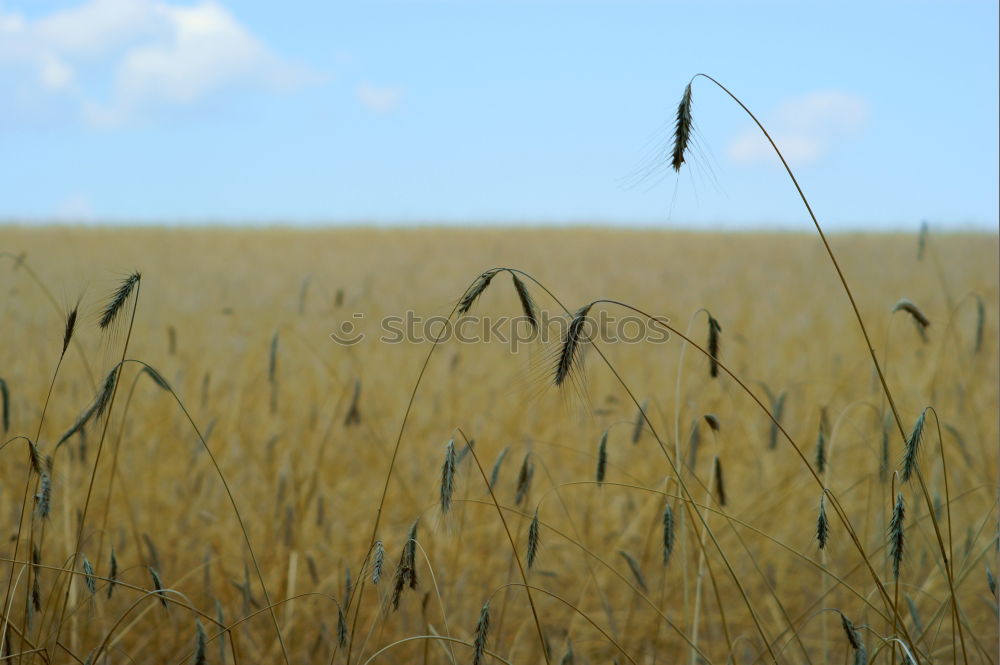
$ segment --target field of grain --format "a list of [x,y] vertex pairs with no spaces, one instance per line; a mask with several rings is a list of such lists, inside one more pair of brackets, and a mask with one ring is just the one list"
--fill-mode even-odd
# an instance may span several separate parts
[[[833,235],[830,241],[857,302],[901,421],[894,419],[848,299],[818,237],[810,234],[727,234],[590,229],[253,230],[0,227],[0,378],[3,382],[2,513],[3,656],[21,663],[698,663],[997,662],[998,241],[996,235]],[[385,317],[431,317],[447,317],[481,272],[496,267],[523,269],[522,284],[556,334],[512,348],[509,339],[380,342]],[[569,313],[596,299],[615,299],[670,322],[670,337],[638,343],[581,342],[563,386],[552,385]],[[523,314],[512,274],[500,271],[470,306],[471,322]],[[110,297],[134,270],[142,274],[105,328],[100,327]],[[718,369],[680,334],[708,350],[709,314],[718,324]],[[346,321],[366,337],[352,346],[333,341]],[[589,314],[629,315],[620,305],[598,303]],[[914,467],[905,483],[901,476],[908,447]],[[78,315],[67,343],[67,315],[79,303]],[[99,414],[88,410],[102,391],[108,397]],[[65,438],[83,413],[88,421]]]

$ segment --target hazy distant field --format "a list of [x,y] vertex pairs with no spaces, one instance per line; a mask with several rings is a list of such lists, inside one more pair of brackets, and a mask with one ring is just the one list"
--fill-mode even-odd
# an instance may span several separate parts
[[[275,621],[291,663],[365,662],[380,649],[380,663],[469,663],[482,604],[490,602],[485,662],[542,663],[541,631],[554,663],[767,663],[845,663],[857,658],[837,611],[857,625],[868,662],[891,662],[885,639],[898,636],[921,662],[997,663],[997,599],[987,578],[997,574],[998,346],[998,236],[929,234],[918,261],[918,235],[833,236],[831,242],[857,300],[907,434],[929,405],[917,464],[926,487],[892,478],[905,453],[853,312],[816,235],[667,233],[584,229],[256,231],[4,228],[0,232],[0,374],[10,395],[0,488],[5,543],[0,583],[9,601],[5,654],[34,651],[20,662],[83,662],[98,648],[97,662],[195,663],[199,615],[207,663],[283,663]],[[380,322],[392,316],[446,317],[478,274],[491,267],[518,267],[546,286],[571,312],[593,299],[617,299],[660,317],[705,347],[709,311],[721,327],[719,358],[770,410],[784,393],[781,422],[806,460],[773,427],[764,412],[724,370],[712,379],[707,358],[673,334],[666,342],[583,345],[583,363],[560,390],[550,384],[562,339],[522,344],[450,341],[436,348],[414,398],[376,536],[384,545],[384,569],[376,586],[368,549],[397,434],[431,342],[380,343]],[[133,363],[124,364],[113,403],[56,450],[56,443],[92,402],[128,339],[127,358],[148,362],[172,388],[216,457],[243,518],[274,609],[272,617],[231,502],[196,432],[172,396]],[[469,310],[477,317],[518,316],[522,309],[509,274],[500,273]],[[109,335],[97,326],[109,296],[133,269],[143,275]],[[898,586],[889,559],[887,529],[897,490],[905,499],[904,544]],[[406,585],[394,612],[391,599],[409,528],[416,518],[415,590]],[[494,491],[532,590],[536,623],[508,537],[484,480],[505,448]],[[821,437],[830,541],[822,552],[816,542],[822,485],[812,474]],[[79,299],[79,317],[40,427],[42,407],[63,346],[66,315]],[[452,438],[458,458],[448,514],[441,507],[442,468]],[[551,320],[565,313],[541,287],[525,279],[530,294]],[[924,342],[909,312],[891,310],[906,297],[930,320]],[[351,347],[330,339],[347,320],[367,337]],[[81,541],[94,578],[73,555],[98,454]],[[664,566],[664,505],[674,515],[673,548]],[[40,468],[34,472],[22,434],[34,440],[39,429]],[[656,430],[637,420],[638,408],[597,351],[609,360]],[[529,524],[537,513],[538,550],[527,570]],[[42,518],[40,472],[51,480],[50,513]],[[607,431],[605,483],[597,485],[598,447]],[[161,606],[149,568],[157,570],[170,609]],[[118,567],[113,595],[107,596],[113,546]],[[953,597],[934,524],[952,565]],[[883,431],[887,432],[889,468],[880,474]],[[841,506],[859,540],[855,543],[832,505]],[[591,315],[628,312],[596,304]],[[77,573],[64,605],[69,566]],[[459,429],[476,442],[471,456]]]

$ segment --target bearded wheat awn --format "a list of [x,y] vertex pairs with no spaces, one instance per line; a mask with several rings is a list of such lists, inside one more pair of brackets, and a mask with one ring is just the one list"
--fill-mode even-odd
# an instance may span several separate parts
[[153,583],[153,589],[159,598],[160,602],[165,609],[168,607],[165,594],[163,592],[164,588],[161,581],[158,573],[154,567],[148,567],[149,572]]
[[821,497],[816,532],[819,549],[824,550],[828,542],[829,534],[829,524],[826,512],[825,503],[825,492]]
[[499,269],[493,269],[480,274],[473,284],[463,296],[458,305],[458,313],[464,315],[470,310],[472,306],[485,291],[488,287]]
[[592,303],[579,308],[573,316],[562,344],[557,360],[554,375],[554,384],[559,387],[571,374],[575,367],[579,364],[580,348],[585,339],[585,326],[588,314],[593,304]]
[[671,164],[675,172],[678,172],[685,161],[685,156],[690,140],[693,122],[691,109],[692,105],[692,84],[688,82],[677,109],[673,145],[671,153]]
[[537,333],[538,329],[538,312],[537,307],[529,292],[528,288],[515,272],[511,271],[510,272],[519,301],[521,305],[523,315],[528,321],[533,333]]
[[901,478],[903,482],[908,482],[917,469],[919,451],[923,436],[927,408],[923,408],[906,440],[906,448],[903,460]]
[[665,503],[662,520],[663,530],[663,541],[662,545],[663,559],[663,566],[667,565],[673,550],[675,542],[674,523],[674,517],[673,512],[669,503]]
[[62,350],[60,356],[63,357],[67,350],[74,333],[78,314],[78,306],[76,304],[68,314],[66,320],[64,330]]
[[129,275],[111,295],[101,315],[99,322],[99,326],[103,331],[114,324],[129,298],[141,280],[141,274],[138,272],[134,272]]
[[897,496],[890,521],[889,530],[889,555],[891,560],[894,579],[898,582],[902,562],[904,553],[904,527],[905,509],[903,496],[900,491]]
[[599,485],[603,483],[605,478],[607,465],[607,452],[608,430],[605,430],[601,438],[598,449],[598,456],[596,474],[596,481]]
[[482,607],[479,618],[476,625],[475,634],[473,645],[473,665],[482,665],[485,652],[490,622],[489,601],[487,601]]
[[528,534],[527,553],[527,566],[530,571],[533,566],[537,556],[539,544],[539,528],[538,509],[536,508],[531,522],[529,526]]
[[442,467],[440,494],[440,506],[443,514],[447,514],[450,510],[454,486],[456,463],[456,456],[453,438],[446,446],[445,457]]

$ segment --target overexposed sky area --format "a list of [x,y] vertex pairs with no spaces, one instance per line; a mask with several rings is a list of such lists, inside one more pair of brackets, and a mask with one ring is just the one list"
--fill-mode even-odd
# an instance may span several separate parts
[[708,228],[776,227],[808,230],[808,218],[771,150],[742,110],[704,78],[694,84],[695,145],[688,163],[678,176],[665,165],[675,107],[691,76],[702,71],[719,79],[759,115],[795,169],[820,218],[832,229],[916,229],[925,219],[935,228],[998,228],[998,3],[994,1],[699,2],[510,0],[289,2],[192,0],[0,1],[0,221],[36,221],[210,223],[606,223]]

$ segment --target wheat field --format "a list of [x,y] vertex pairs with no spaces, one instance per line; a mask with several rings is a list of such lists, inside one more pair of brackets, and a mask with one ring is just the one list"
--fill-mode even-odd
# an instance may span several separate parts
[[[4,391],[2,494],[4,616],[2,657],[18,663],[860,663],[997,663],[997,657],[998,249],[996,234],[844,234],[831,237],[901,420],[896,423],[849,302],[818,236],[805,233],[709,233],[571,228],[256,230],[0,226],[0,374]],[[562,334],[513,346],[499,339],[379,341],[386,316],[449,317],[479,274],[494,267],[515,268],[537,309],[554,327],[591,300],[614,299],[666,320],[674,333],[641,343],[581,341],[564,385],[553,386],[553,372],[565,349]],[[500,271],[468,308],[472,323],[523,315],[511,273]],[[103,329],[110,298],[134,270],[142,273]],[[689,340],[708,350],[709,314],[718,324],[718,369]],[[106,385],[112,391],[102,410],[71,431]],[[366,338],[349,346],[332,339],[347,321]],[[619,305],[598,303],[589,314],[631,315]],[[66,316],[79,305],[69,341]],[[633,325],[657,327],[636,314]]]

